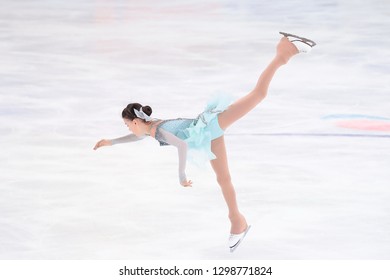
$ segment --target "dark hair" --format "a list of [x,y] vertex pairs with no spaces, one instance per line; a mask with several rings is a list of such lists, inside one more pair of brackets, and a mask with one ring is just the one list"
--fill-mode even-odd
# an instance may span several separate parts
[[[127,105],[127,106],[122,112],[122,118],[124,118],[128,119],[132,121],[133,119],[138,118],[135,113],[134,110],[134,109],[139,110],[142,106],[142,111],[147,115],[150,116],[152,113],[152,108],[149,106],[143,106],[141,104],[137,103],[131,103]],[[143,121],[145,121],[144,119]]]

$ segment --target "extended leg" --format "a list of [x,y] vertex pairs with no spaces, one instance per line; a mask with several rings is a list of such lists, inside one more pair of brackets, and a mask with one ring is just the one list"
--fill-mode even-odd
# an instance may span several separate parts
[[258,105],[267,95],[269,85],[274,75],[278,68],[287,63],[290,58],[294,55],[298,53],[298,50],[286,37],[282,37],[277,47],[277,53],[275,57],[262,73],[254,89],[248,94],[239,99],[229,106],[227,110],[218,115],[218,119],[220,127],[224,130],[231,125],[236,121],[245,115]]
[[232,183],[230,174],[228,166],[228,162],[227,157],[224,139],[224,136],[222,136],[213,140],[211,144],[212,152],[216,155],[216,159],[210,161],[216,175],[218,184],[220,185],[223,195],[228,207],[229,213],[229,218],[231,222],[231,233],[237,234],[242,232],[246,229],[247,225],[246,221],[244,217],[239,211],[236,198],[236,194]]

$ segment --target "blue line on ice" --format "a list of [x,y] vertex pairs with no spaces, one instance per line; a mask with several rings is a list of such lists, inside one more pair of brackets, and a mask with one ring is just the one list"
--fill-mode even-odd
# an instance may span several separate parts
[[247,133],[243,133],[241,134],[226,134],[229,135],[242,135],[263,136],[295,136],[306,137],[355,137],[374,138],[390,138],[390,135],[380,134],[354,134],[334,133],[250,133],[252,134]]

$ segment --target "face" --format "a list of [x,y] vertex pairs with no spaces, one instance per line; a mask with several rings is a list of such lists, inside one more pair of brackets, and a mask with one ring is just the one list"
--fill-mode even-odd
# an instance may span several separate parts
[[123,119],[125,124],[129,129],[129,130],[137,136],[142,136],[142,132],[140,131],[139,120],[135,119],[132,121],[128,119],[125,118]]

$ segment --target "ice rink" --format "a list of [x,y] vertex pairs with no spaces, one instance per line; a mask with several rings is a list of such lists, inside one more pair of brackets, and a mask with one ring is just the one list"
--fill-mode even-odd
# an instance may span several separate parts
[[[253,0],[163,1],[2,0],[0,17],[0,259],[205,259],[285,259],[289,260],[348,259],[390,259],[390,2],[385,0],[257,1]],[[310,54],[296,56],[276,74],[267,97],[260,105],[226,131],[225,136],[231,173],[240,208],[252,227],[245,240],[233,255],[229,252],[227,242],[230,228],[225,203],[211,167],[200,169],[188,164],[187,175],[194,183],[192,188],[180,187],[177,176],[177,154],[174,147],[160,147],[152,137],[139,142],[93,150],[95,143],[102,138],[116,138],[130,133],[121,118],[122,109],[129,103],[136,102],[153,107],[153,117],[163,119],[181,117],[196,118],[212,95],[223,93],[239,98],[253,89],[261,72],[273,57],[280,30],[315,39],[317,45]]]

